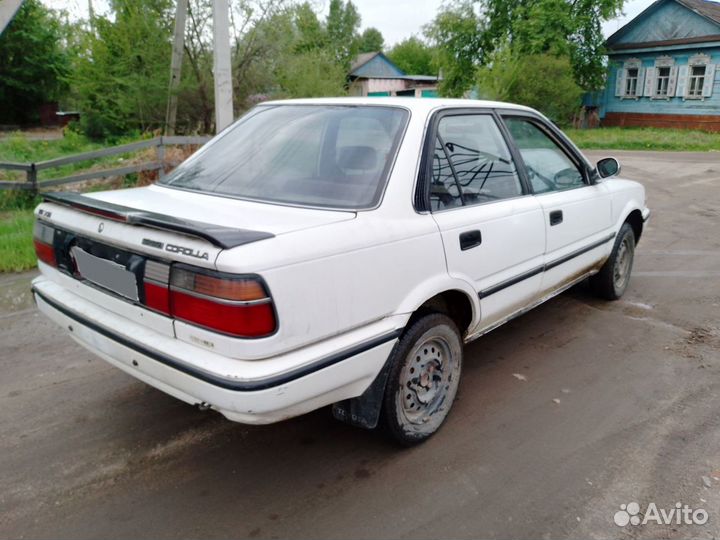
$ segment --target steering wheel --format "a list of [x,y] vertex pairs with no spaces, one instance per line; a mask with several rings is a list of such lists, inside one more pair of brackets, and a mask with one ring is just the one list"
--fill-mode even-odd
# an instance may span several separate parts
[[527,170],[531,178],[536,178],[542,182],[550,190],[556,190],[556,184],[550,179],[541,174],[529,165],[526,165]]

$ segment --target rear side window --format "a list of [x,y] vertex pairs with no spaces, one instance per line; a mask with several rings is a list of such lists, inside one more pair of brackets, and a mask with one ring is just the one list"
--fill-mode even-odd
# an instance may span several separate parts
[[358,210],[374,207],[380,199],[409,115],[406,110],[399,107],[307,105],[259,106],[159,183],[169,186],[259,201],[315,207]]
[[435,142],[430,189],[431,210],[441,210],[454,207],[471,205],[518,196],[522,194],[522,187],[512,158],[494,118],[488,114],[449,115],[440,119]]

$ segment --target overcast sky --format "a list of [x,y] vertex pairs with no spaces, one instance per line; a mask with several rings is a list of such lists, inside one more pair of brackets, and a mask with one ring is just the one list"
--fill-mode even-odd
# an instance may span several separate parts
[[[386,44],[392,45],[414,34],[418,35],[422,34],[422,26],[432,21],[444,0],[353,0],[362,16],[362,29],[371,26],[379,29],[385,38]],[[604,24],[605,36],[609,35],[652,3],[652,0],[628,0],[624,9],[625,15]],[[54,8],[63,8],[78,16],[83,17],[87,16],[88,0],[42,0],[47,5]],[[99,13],[107,10],[108,0],[92,0],[95,11]],[[311,2],[326,13],[329,0],[315,0]]]

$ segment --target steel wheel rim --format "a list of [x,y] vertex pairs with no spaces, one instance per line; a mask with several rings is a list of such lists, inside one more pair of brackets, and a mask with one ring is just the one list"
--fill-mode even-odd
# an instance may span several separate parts
[[632,258],[632,252],[629,240],[626,236],[623,240],[618,248],[613,273],[614,284],[617,290],[622,290],[627,283],[629,277]]
[[399,407],[403,415],[408,422],[417,426],[423,426],[439,418],[442,419],[454,397],[458,360],[453,353],[450,343],[442,336],[435,335],[429,337],[416,346],[408,356],[408,360],[402,370],[400,384]]

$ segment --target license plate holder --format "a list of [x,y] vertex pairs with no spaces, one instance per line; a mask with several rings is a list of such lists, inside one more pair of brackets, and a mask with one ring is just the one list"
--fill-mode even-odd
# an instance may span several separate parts
[[70,251],[80,277],[116,294],[135,301],[139,300],[137,283],[135,274],[126,269],[123,265],[93,255],[74,245]]

